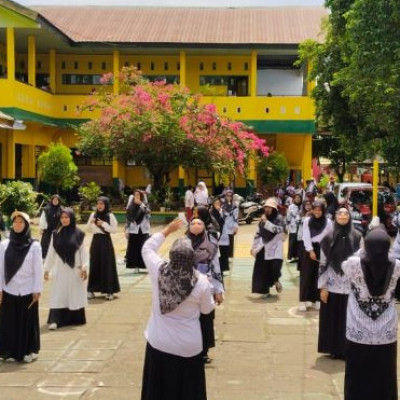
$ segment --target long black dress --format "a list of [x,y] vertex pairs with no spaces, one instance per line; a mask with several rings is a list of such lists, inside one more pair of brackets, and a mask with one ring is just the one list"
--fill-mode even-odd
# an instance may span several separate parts
[[45,207],[43,211],[45,220],[47,224],[47,228],[43,230],[41,240],[42,254],[42,258],[45,259],[47,255],[48,249],[50,244],[53,231],[56,230],[60,221],[61,208],[60,203],[56,206],[52,204],[52,199],[58,195],[54,195],[51,199],[49,204]]
[[[115,253],[110,233],[103,228],[103,229],[94,226],[91,228],[95,230],[90,248],[90,269],[87,292],[98,292],[106,294],[112,294],[120,292],[120,286],[117,271]],[[117,224],[114,216],[106,210],[104,215],[98,212],[93,215],[93,218],[102,220],[110,226],[114,223]],[[110,222],[112,217],[114,222]]]

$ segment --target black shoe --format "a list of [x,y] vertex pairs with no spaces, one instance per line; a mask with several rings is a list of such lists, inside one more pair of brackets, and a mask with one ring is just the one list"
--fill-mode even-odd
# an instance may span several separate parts
[[212,359],[207,356],[203,356],[203,360],[204,364],[210,364],[212,361]]

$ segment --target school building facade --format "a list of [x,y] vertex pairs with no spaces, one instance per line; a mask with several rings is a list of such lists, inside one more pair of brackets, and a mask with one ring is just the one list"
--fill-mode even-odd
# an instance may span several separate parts
[[[108,72],[116,74],[124,66],[136,66],[151,80],[162,79],[187,86],[191,91],[203,93],[203,102],[214,103],[220,113],[253,127],[256,133],[266,139],[270,147],[285,154],[289,162],[292,174],[298,180],[311,178],[312,136],[315,129],[313,100],[309,97],[310,86],[305,79],[307,66],[293,66],[298,54],[298,44],[308,38],[319,40],[321,21],[327,14],[325,8],[313,7],[242,8],[235,9],[205,8],[163,8],[42,6],[28,9],[10,0],[0,0],[0,177],[4,180],[19,179],[33,181],[37,178],[37,157],[50,143],[60,140],[72,149],[80,174],[84,181],[94,181],[104,186],[115,185],[119,179],[131,187],[145,186],[151,178],[145,168],[135,165],[134,161],[98,160],[82,157],[76,149],[78,139],[72,126],[97,116],[88,110],[81,113],[76,111],[100,84],[101,75]],[[171,176],[171,185],[193,183],[201,177],[209,184],[211,178],[206,171],[192,171],[178,168]],[[236,176],[236,187],[246,187],[245,177]],[[254,181],[256,176],[254,164],[248,178]],[[109,88],[118,94],[118,80]]]

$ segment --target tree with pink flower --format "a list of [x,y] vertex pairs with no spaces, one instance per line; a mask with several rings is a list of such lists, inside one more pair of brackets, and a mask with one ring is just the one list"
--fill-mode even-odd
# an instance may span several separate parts
[[[168,174],[178,166],[205,168],[216,172],[230,174],[238,172],[245,175],[250,157],[264,157],[268,155],[268,148],[264,140],[260,138],[241,122],[233,121],[219,115],[214,104],[201,104],[201,95],[191,94],[187,88],[162,82],[151,82],[143,78],[138,70],[128,66],[120,72],[120,93],[116,95],[104,90],[89,99],[84,108],[99,110],[99,117],[85,123],[79,127],[80,147],[83,155],[95,157],[115,157],[121,160],[134,160],[136,164],[146,166],[152,176],[155,189],[162,187]],[[110,73],[103,77],[102,82],[106,85],[114,78]]]

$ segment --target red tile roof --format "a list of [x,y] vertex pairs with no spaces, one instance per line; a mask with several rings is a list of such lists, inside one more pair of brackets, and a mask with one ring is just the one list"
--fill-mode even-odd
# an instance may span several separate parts
[[297,44],[308,38],[323,40],[321,33],[321,19],[327,15],[327,10],[321,7],[280,7],[250,8],[149,8],[121,7],[79,6],[37,6],[33,8],[53,25],[75,42],[107,42],[155,44],[210,44],[214,45],[277,44]]

